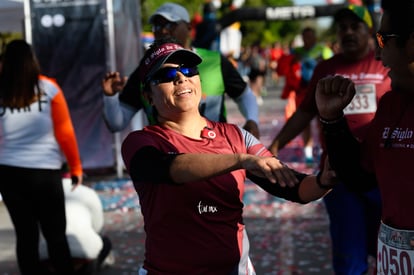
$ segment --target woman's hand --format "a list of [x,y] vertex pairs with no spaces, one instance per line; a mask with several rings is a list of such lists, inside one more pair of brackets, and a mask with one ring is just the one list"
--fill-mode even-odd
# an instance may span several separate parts
[[101,84],[105,95],[110,96],[112,96],[121,91],[124,87],[127,81],[127,77],[125,77],[121,78],[119,72],[110,72],[105,75],[105,76]]
[[74,191],[77,187],[83,183],[83,177],[81,174],[80,176],[72,175],[71,178],[72,183],[72,187],[71,191]]
[[252,174],[259,177],[266,178],[273,183],[278,183],[282,187],[287,187],[285,186],[293,187],[299,182],[292,170],[287,166],[275,157],[263,157],[247,154],[240,155],[240,159],[242,167]]

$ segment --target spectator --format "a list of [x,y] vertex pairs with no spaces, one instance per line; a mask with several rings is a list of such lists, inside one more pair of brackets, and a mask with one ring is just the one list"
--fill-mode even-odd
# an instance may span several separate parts
[[[280,75],[285,76],[285,86],[283,90],[282,97],[284,99],[292,100],[296,103],[291,108],[292,104],[285,106],[291,110],[286,110],[286,119],[289,119],[290,116],[304,99],[309,83],[315,67],[321,60],[325,60],[332,57],[333,53],[331,49],[322,43],[318,43],[315,28],[307,27],[302,30],[301,36],[303,41],[303,46],[293,47],[290,53],[286,56],[282,57],[277,68],[277,73]],[[313,163],[313,149],[314,143],[311,128],[311,122],[302,129],[302,136],[304,147],[305,162],[309,165]],[[271,151],[277,153],[278,147],[278,140],[275,136],[270,147]]]
[[248,59],[249,72],[248,74],[249,84],[256,98],[256,100],[259,106],[263,105],[263,100],[262,95],[264,87],[266,73],[267,71],[267,62],[266,58],[264,58],[260,44],[261,43],[255,42],[251,47],[250,55]]
[[0,191],[14,227],[16,236],[16,251],[18,264],[21,274],[42,274],[38,248],[39,244],[39,230],[44,234],[53,267],[60,274],[73,274],[73,269],[70,252],[65,233],[66,225],[64,195],[61,180],[62,151],[69,165],[71,174],[77,181],[72,190],[82,183],[82,167],[75,134],[67,105],[62,90],[55,81],[41,74],[39,64],[31,46],[25,40],[12,40],[6,47],[2,61],[2,70],[0,74],[0,101],[2,111],[0,117],[0,178],[10,180],[0,183]]
[[269,51],[269,67],[272,73],[272,79],[278,82],[278,77],[279,77],[276,71],[278,66],[278,63],[280,59],[284,54],[284,51],[282,46],[280,42],[279,41],[275,41]]
[[[189,14],[185,8],[180,5],[173,3],[165,3],[158,8],[150,17],[150,22],[153,26],[153,31],[156,40],[165,37],[173,37],[182,45],[187,49],[191,49],[203,57],[203,62],[199,67],[200,74],[204,93],[200,105],[201,114],[214,121],[226,121],[225,95],[227,95],[237,103],[239,109],[246,119],[245,128],[258,138],[260,135],[258,125],[258,107],[253,94],[246,82],[242,78],[237,70],[227,58],[218,52],[207,49],[191,47],[191,27]],[[106,75],[103,81],[104,97],[104,117],[109,127],[112,131],[119,131],[126,127],[135,113],[146,106],[148,107],[148,103],[141,98],[136,96],[141,88],[141,84],[138,78],[138,72],[136,69],[128,79],[120,76],[118,72],[111,72]],[[145,108],[150,123],[154,123],[153,114],[151,114],[151,108]]]

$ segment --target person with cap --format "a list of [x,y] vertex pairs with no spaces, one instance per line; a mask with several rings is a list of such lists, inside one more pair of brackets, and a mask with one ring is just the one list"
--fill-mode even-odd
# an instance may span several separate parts
[[[335,12],[334,19],[338,41],[342,51],[329,59],[322,61],[316,66],[304,99],[296,111],[281,129],[276,138],[280,149],[301,132],[318,113],[315,98],[316,85],[319,80],[330,75],[338,75],[351,78],[356,84],[357,94],[344,111],[345,117],[351,128],[353,135],[359,139],[363,138],[366,133],[366,126],[374,116],[378,101],[390,89],[390,79],[388,75],[388,69],[384,67],[380,61],[376,60],[375,49],[372,45],[372,21],[368,11],[364,6],[349,5]],[[369,269],[368,260],[369,255],[376,256],[376,234],[380,222],[381,202],[379,190],[375,189],[362,194],[357,194],[347,189],[341,182],[323,199],[330,219],[330,231],[332,247],[333,268],[336,274],[364,274]],[[322,135],[320,139],[322,149],[321,166],[325,158],[325,143]]]
[[[201,113],[208,118],[215,121],[226,121],[226,115],[225,96],[227,95],[234,100],[246,120],[244,128],[259,138],[260,134],[258,125],[259,121],[259,112],[255,97],[249,86],[243,79],[237,70],[229,60],[219,52],[208,49],[196,48],[191,48],[191,30],[190,17],[187,11],[183,6],[173,3],[167,2],[158,8],[151,16],[149,20],[153,27],[153,31],[155,39],[159,39],[163,37],[174,37],[183,47],[193,50],[203,58],[203,62],[199,65],[199,69],[204,94],[200,106]],[[104,117],[109,128],[113,131],[118,131],[124,129],[128,124],[134,115],[140,110],[144,108],[150,123],[154,123],[153,116],[151,109],[142,97],[139,96],[140,84],[137,69],[128,78],[120,76],[119,72],[111,72],[107,74],[102,82],[104,93]]]
[[300,203],[306,203],[321,197],[330,191],[335,182],[335,175],[328,165],[318,176],[302,174],[289,168],[272,155],[259,140],[240,126],[223,122],[212,121],[201,115],[199,105],[203,94],[197,67],[202,61],[199,55],[176,44],[156,40],[146,52],[139,66],[139,79],[144,84],[142,92],[154,110],[156,123],[129,133],[122,143],[122,155],[125,165],[139,197],[146,235],[144,263],[138,274],[255,274],[249,255],[249,244],[243,220],[243,195],[246,176],[270,193]]
[[347,187],[356,192],[364,192],[378,186],[381,192],[382,206],[381,224],[377,236],[377,274],[385,275],[396,274],[413,274],[414,260],[414,205],[413,201],[414,185],[414,175],[412,171],[414,140],[413,130],[414,124],[414,1],[410,0],[397,2],[388,0],[382,0],[382,7],[383,13],[376,37],[378,45],[377,55],[389,72],[391,83],[390,91],[383,95],[378,104],[374,119],[367,126],[366,135],[363,140],[356,140],[352,133],[352,127],[351,122],[343,117],[350,103],[358,94],[357,83],[351,77],[335,76],[327,77],[318,83],[316,94],[316,101],[327,147],[330,162],[341,180]]

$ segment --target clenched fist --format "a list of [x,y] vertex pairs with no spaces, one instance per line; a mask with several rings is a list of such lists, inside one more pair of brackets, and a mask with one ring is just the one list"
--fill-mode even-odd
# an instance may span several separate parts
[[356,92],[354,84],[351,79],[340,76],[328,76],[318,81],[315,97],[320,117],[325,120],[335,120],[343,115],[343,110],[352,100]]

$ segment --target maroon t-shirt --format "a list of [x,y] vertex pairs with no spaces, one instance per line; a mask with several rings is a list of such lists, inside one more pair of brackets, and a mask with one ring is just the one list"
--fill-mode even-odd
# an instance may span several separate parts
[[414,230],[414,205],[413,201],[414,187],[414,173],[412,172],[414,160],[414,98],[409,99],[405,98],[398,91],[392,91],[384,95],[381,100],[375,117],[367,131],[368,134],[362,144],[362,163],[365,169],[371,172],[375,172],[376,178],[380,189],[383,204],[382,219],[385,224],[396,228]]
[[[167,181],[162,183],[146,182],[134,182],[135,187],[138,194],[145,223],[146,241],[144,268],[152,274],[234,274],[249,274],[248,252],[249,248],[244,224],[242,219],[244,186],[246,175],[244,168],[227,174],[201,181],[182,184],[178,185]],[[267,156],[271,156],[270,152],[255,138],[235,125],[219,123],[208,121],[208,125],[214,133],[206,133],[206,135],[214,138],[193,139],[182,135],[174,131],[158,126],[149,126],[140,131],[131,132],[124,141],[122,147],[122,154],[126,166],[129,171],[131,160],[139,149],[148,146],[154,147],[162,152],[170,154],[187,153],[220,153],[224,154],[245,153]]]

